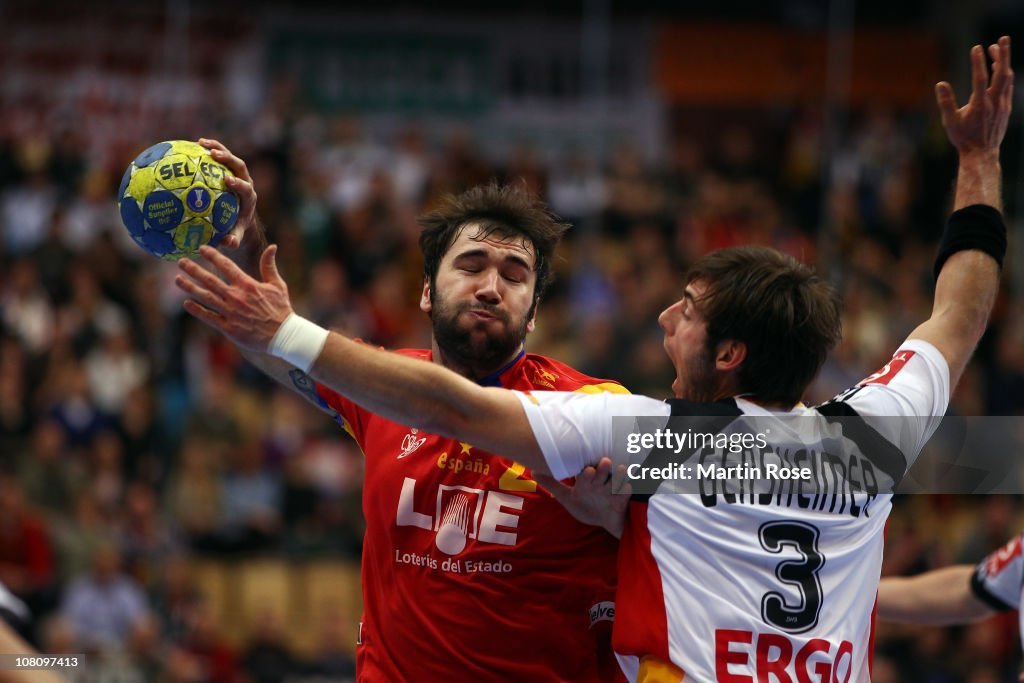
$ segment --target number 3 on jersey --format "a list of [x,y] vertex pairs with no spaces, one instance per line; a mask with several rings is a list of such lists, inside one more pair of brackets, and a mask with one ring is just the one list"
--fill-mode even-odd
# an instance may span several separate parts
[[777,591],[769,591],[762,596],[761,607],[763,621],[794,635],[808,631],[817,625],[823,598],[821,583],[818,573],[825,563],[825,558],[818,550],[819,530],[815,527],[805,523],[793,521],[774,521],[763,524],[759,530],[759,540],[762,547],[771,554],[780,554],[786,546],[800,554],[800,559],[789,559],[781,561],[775,568],[775,575],[782,583],[793,586],[800,592],[800,599],[796,605],[789,604],[783,594]]

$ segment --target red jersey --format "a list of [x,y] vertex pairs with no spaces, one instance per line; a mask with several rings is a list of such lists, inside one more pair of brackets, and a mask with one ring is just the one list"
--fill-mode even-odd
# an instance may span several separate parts
[[[515,461],[483,451],[469,444],[402,426],[363,409],[328,388],[318,384],[318,395],[360,446],[366,459],[363,504],[366,528],[362,560],[363,614],[357,651],[357,678],[361,683],[517,681],[546,682],[562,681],[587,682],[622,680],[611,649],[610,636],[614,611],[617,541],[603,529],[580,524]],[[620,385],[588,377],[557,361],[525,352],[503,371],[480,383],[517,389],[628,393]],[[401,354],[430,361],[430,350],[402,350]]]

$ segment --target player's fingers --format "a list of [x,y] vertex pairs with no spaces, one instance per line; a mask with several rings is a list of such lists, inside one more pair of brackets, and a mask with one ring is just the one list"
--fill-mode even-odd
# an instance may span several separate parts
[[189,258],[178,259],[178,269],[187,274],[192,279],[198,282],[205,287],[222,295],[227,289],[227,284],[216,275],[208,270],[200,264]]
[[971,65],[972,91],[971,96],[972,102],[977,95],[985,92],[988,85],[988,75],[985,63],[984,52],[981,45],[974,45],[970,51]]
[[612,472],[612,491],[617,494],[631,495],[632,490],[627,473],[627,469],[625,464],[618,464]]
[[238,196],[239,200],[239,213],[241,217],[250,216],[254,213],[257,202],[257,194],[252,183],[235,176],[225,176],[224,181],[227,188]]
[[227,150],[227,147],[223,143],[216,139],[210,138],[199,138],[197,143],[211,151],[215,149],[222,150]]
[[606,457],[602,457],[599,461],[596,467],[596,479],[602,484],[606,484],[611,479],[613,466],[610,458]]
[[575,479],[577,483],[582,482],[588,483],[594,480],[596,475],[596,469],[592,466],[588,465],[576,475]]
[[222,315],[210,309],[191,299],[186,299],[183,303],[183,309],[191,315],[203,322],[218,330],[222,329],[223,317]]
[[1003,107],[1013,104],[1007,93],[1012,94],[1013,82],[1013,73],[1010,58],[1010,42],[1008,36],[1002,36],[997,43],[989,47],[993,62],[993,73],[990,91],[997,100],[998,106]]
[[252,178],[248,169],[245,161],[231,152],[225,146],[221,145],[218,147],[211,148],[211,154],[214,159],[225,166],[238,177],[248,182],[252,182]]
[[229,248],[236,248],[240,246],[244,237],[246,231],[244,227],[238,226],[230,232],[221,240],[220,245]]
[[954,118],[959,107],[952,87],[947,81],[943,81],[936,84],[935,89],[936,100],[940,113],[943,125],[947,125]]
[[254,186],[252,182],[237,176],[225,176],[224,181],[228,188],[239,197],[240,203],[239,211],[243,215],[247,214],[249,210],[254,210],[257,202],[257,194]]
[[[190,259],[180,259],[178,262],[179,269],[185,273],[193,280],[218,296],[222,297],[226,295],[228,286],[225,282],[202,266]],[[177,277],[183,280],[189,280],[180,276]]]
[[995,98],[999,98],[1003,89],[1006,87],[1006,75],[1005,71],[1006,65],[1002,62],[1001,48],[996,42],[988,46],[987,52],[990,60],[991,78],[987,90],[988,94]]
[[284,282],[279,273],[276,263],[276,256],[278,248],[276,244],[271,244],[262,253],[260,259],[260,270],[263,281],[276,284],[283,284]]
[[201,286],[193,280],[180,275],[175,277],[175,285],[181,290],[189,295],[190,300],[200,303],[205,307],[211,310],[218,311],[223,308],[224,301],[222,297]]
[[227,257],[208,245],[204,245],[200,247],[200,254],[209,261],[211,265],[225,277],[230,284],[234,284],[252,279],[236,264]]
[[220,244],[232,248],[240,246],[248,230],[252,225],[254,220],[257,201],[257,194],[253,184],[235,176],[228,176],[224,178],[225,186],[239,198],[239,214],[234,228],[224,238]]

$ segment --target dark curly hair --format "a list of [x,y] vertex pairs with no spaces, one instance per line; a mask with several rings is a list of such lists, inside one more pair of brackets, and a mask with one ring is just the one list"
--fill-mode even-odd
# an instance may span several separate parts
[[531,312],[552,281],[551,264],[555,249],[569,225],[561,221],[542,203],[518,185],[503,185],[494,182],[474,187],[457,195],[447,195],[437,209],[418,218],[422,230],[419,241],[424,260],[424,275],[428,280],[433,291],[442,258],[454,242],[464,226],[472,222],[479,227],[479,239],[495,234],[501,237],[521,236],[530,242],[535,252],[536,281]]

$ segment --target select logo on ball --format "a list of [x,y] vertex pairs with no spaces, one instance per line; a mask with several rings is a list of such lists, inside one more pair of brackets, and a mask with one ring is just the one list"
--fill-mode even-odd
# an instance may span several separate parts
[[172,153],[161,159],[155,166],[155,173],[159,184],[165,188],[176,190],[188,188],[194,183],[197,164],[184,154],[178,153]]

